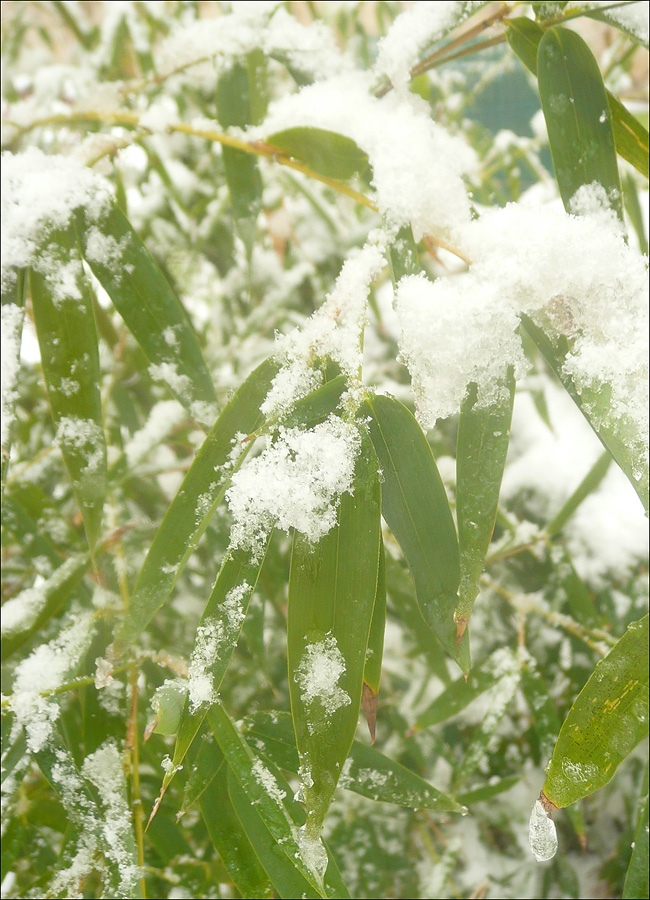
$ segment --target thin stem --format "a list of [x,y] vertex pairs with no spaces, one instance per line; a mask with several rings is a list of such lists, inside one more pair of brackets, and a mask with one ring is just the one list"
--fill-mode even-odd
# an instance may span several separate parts
[[[435,66],[442,57],[446,57],[449,52],[466,43],[492,25],[504,18],[510,11],[510,7],[505,4],[502,8],[473,26],[411,68],[409,75],[412,79]],[[390,83],[383,85],[374,93],[379,99],[387,94],[394,86]],[[468,48],[471,53],[482,48],[477,45],[473,48]]]
[[[138,684],[138,671],[135,666],[131,666],[129,674],[129,680],[131,692],[131,707],[127,732],[127,746],[130,752],[129,759],[132,781],[132,810],[134,822],[137,850],[138,866],[143,870],[145,865],[144,846],[143,809],[140,786],[139,763],[139,742],[137,718]],[[141,875],[140,882],[142,900],[146,900],[146,884],[144,874]]]

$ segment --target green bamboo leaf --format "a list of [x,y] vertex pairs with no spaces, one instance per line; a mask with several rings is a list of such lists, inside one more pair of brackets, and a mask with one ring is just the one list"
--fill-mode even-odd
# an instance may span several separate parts
[[1,643],[2,655],[9,656],[21,647],[32,637],[53,617],[60,611],[62,607],[80,585],[90,564],[90,554],[86,552],[72,556],[60,565],[46,581],[37,588],[28,588],[4,603],[2,609]]
[[591,388],[578,391],[570,375],[565,374],[563,366],[571,348],[565,336],[555,333],[548,322],[536,322],[526,315],[521,313],[522,323],[548,363],[585,417],[600,440],[632,484],[648,514],[648,491],[649,477],[644,438],[639,434],[638,426],[630,420],[618,418],[613,419],[611,413],[610,392],[604,384],[601,389]]
[[2,508],[2,528],[5,541],[10,536],[20,547],[26,558],[33,561],[35,569],[41,575],[47,577],[61,564],[61,556],[55,543],[43,527],[43,522],[55,522],[69,540],[71,536],[68,525],[38,486],[31,483],[14,483],[3,499]]
[[282,423],[287,427],[299,427],[310,429],[324,421],[339,405],[343,394],[347,389],[347,378],[342,375],[337,375],[326,383],[320,388],[297,401]]
[[648,240],[643,212],[639,197],[640,191],[637,186],[635,178],[631,172],[626,172],[623,178],[624,198],[624,206],[628,219],[632,226],[636,235],[640,252],[647,256],[649,252]]
[[[388,758],[375,748],[354,740],[339,784],[346,789],[376,801],[390,803],[410,808],[424,808],[442,812],[464,812],[461,803],[439,791],[418,775],[395,761]],[[245,721],[247,739],[255,749],[289,772],[298,773],[300,763],[295,744],[295,736],[289,714],[260,712],[248,717]]]
[[648,896],[649,892],[648,860],[649,838],[649,791],[648,764],[646,768],[638,803],[632,854],[626,875],[622,896],[623,900],[634,900]]
[[[255,156],[230,147],[222,146],[223,163],[237,229],[250,259],[255,242],[257,230],[256,224],[262,205],[262,182],[257,160]],[[256,67],[255,60],[251,59],[250,64],[246,62],[236,62],[219,77],[216,94],[217,112],[220,123],[225,128],[233,126],[241,128],[251,124],[257,116],[252,107],[256,94],[254,81]]]
[[581,482],[547,526],[546,531],[549,537],[553,537],[560,533],[567,522],[585,499],[599,486],[608,471],[612,458],[610,452],[605,452],[599,457]]
[[479,588],[479,584],[496,519],[500,489],[509,444],[510,428],[515,391],[515,376],[511,373],[496,386],[496,400],[488,405],[477,404],[477,386],[472,384],[461,407],[457,440],[457,514],[461,573],[459,601],[455,611],[456,624],[462,629],[467,626]]
[[225,763],[218,768],[210,782],[200,796],[200,808],[208,833],[213,844],[227,868],[237,889],[243,898],[269,898],[273,896],[271,884],[244,830],[232,804],[228,789],[227,767]]
[[392,283],[395,288],[401,278],[407,275],[418,274],[421,270],[417,248],[410,225],[401,227],[389,247],[388,253]]
[[351,139],[337,133],[313,127],[294,127],[272,134],[266,139],[266,143],[277,149],[282,153],[304,164],[313,171],[324,177],[340,180],[350,179],[356,174],[363,174],[369,163],[368,155]]
[[203,794],[207,789],[225,761],[222,753],[211,732],[207,732],[200,738],[200,745],[189,776],[184,788],[182,805],[177,815],[177,821],[200,800]]
[[252,442],[246,442],[235,465],[228,465],[231,452],[237,448],[238,436],[251,434],[264,421],[259,409],[280,366],[272,359],[268,359],[255,369],[237,391],[224,409],[198,452],[158,530],[138,578],[128,611],[116,638],[112,651],[113,658],[118,659],[134,641],[169,597],[179,575],[225,494],[234,470],[240,465]]
[[294,536],[289,584],[287,647],[291,704],[303,779],[303,791],[307,808],[307,833],[313,840],[318,836],[357,727],[368,638],[376,593],[381,536],[380,521],[380,492],[377,460],[368,437],[362,434],[362,447],[356,466],[353,494],[344,494],[341,500],[337,525],[315,545],[296,532]]
[[326,897],[323,881],[327,859],[325,848],[319,840],[310,840],[303,831],[299,836],[283,802],[283,793],[270,770],[253,751],[223,708],[218,702],[207,713],[210,726],[234,776],[246,794],[249,803],[256,806],[266,828],[274,838],[278,850],[285,854],[310,886],[316,897]]
[[[648,132],[633,114],[610,92],[606,92],[612,123],[615,144],[617,153],[632,165],[647,178],[649,173],[649,156],[650,136]],[[537,23],[524,17],[505,20],[507,39],[514,52],[524,64],[533,74],[537,76],[537,56],[539,43],[545,32]]]
[[378,704],[378,695],[381,677],[384,641],[386,622],[386,576],[385,553],[383,540],[380,540],[380,550],[376,592],[365,659],[361,705],[368,724],[371,740],[374,745]]
[[[84,273],[73,229],[52,234],[51,252],[58,262],[50,277],[34,270],[30,271],[30,290],[43,370],[57,438],[82,516],[88,544],[93,549],[100,532],[104,498],[106,491],[106,447],[102,416],[98,343],[91,298]],[[61,283],[61,271],[65,271],[65,287]]]
[[447,497],[430,447],[418,423],[406,407],[394,398],[374,395],[364,406],[370,417],[370,434],[383,472],[382,497],[382,513],[403,551],[414,579],[419,606],[425,620],[444,648],[458,663],[466,674],[469,670],[469,633],[465,632],[458,643],[454,612],[458,599],[457,594],[460,578],[458,541]]
[[[255,805],[250,803],[246,793],[239,784],[231,771],[228,771],[228,789],[231,800],[242,826],[273,885],[280,898],[310,897],[318,898],[309,882],[302,876],[293,863],[286,855],[278,852],[274,838],[266,827],[263,817],[258,813]],[[292,789],[281,773],[273,763],[266,759],[265,764],[275,781],[281,794],[284,794],[283,803],[288,814],[297,829],[304,827],[306,817],[302,806],[296,802]],[[334,858],[325,844],[328,856],[328,864],[324,880],[324,885],[327,896],[343,900],[349,900],[350,895],[342,879]]]
[[561,728],[548,770],[543,792],[556,807],[565,807],[598,790],[610,781],[619,765],[648,733],[648,615],[633,623],[605,658],[601,660],[578,696]]
[[162,798],[202,725],[211,703],[215,702],[224,676],[237,643],[250,601],[255,589],[270,537],[262,553],[258,556],[244,550],[229,551],[226,555],[197,629],[195,644],[190,663],[188,690],[178,726],[178,732],[171,765],[167,768],[159,794],[149,820],[155,816]]
[[20,364],[20,353],[24,315],[26,273],[22,270],[15,270],[12,277],[8,273],[3,279],[1,302],[1,317],[3,341],[2,427],[1,444],[2,459],[1,464],[1,487],[3,496],[5,486],[11,443],[11,425],[14,415],[15,393]]
[[78,226],[84,256],[150,363],[150,372],[165,381],[172,392],[200,424],[209,427],[215,421],[216,401],[214,387],[190,320],[177,295],[122,212],[115,205],[104,216],[98,226],[78,220]]
[[457,795],[457,800],[465,806],[470,807],[480,802],[485,802],[502,793],[507,791],[522,779],[518,776],[511,776]]
[[561,28],[553,28],[545,33],[539,42],[537,68],[539,89],[558,186],[566,209],[570,212],[572,199],[579,188],[597,182],[604,187],[611,204],[623,222],[622,192],[608,100],[599,67],[588,46],[576,32]]
[[510,670],[515,662],[514,654],[508,648],[500,648],[492,654],[478,666],[473,667],[467,678],[461,677],[453,682],[419,715],[414,727],[418,730],[430,727],[445,721],[463,710],[471,702],[494,686],[505,669]]

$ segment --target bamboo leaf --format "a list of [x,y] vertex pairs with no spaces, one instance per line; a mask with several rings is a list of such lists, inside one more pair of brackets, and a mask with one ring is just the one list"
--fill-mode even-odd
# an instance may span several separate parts
[[600,661],[574,703],[560,731],[544,784],[544,795],[557,807],[565,807],[601,788],[611,780],[618,766],[648,733],[648,669],[647,665],[648,615],[631,625],[605,658]]
[[[610,92],[606,92],[611,118],[615,144],[617,153],[632,165],[647,178],[649,174],[649,156],[650,136],[648,132],[633,114]],[[537,55],[539,43],[545,32],[536,22],[523,17],[505,20],[507,39],[512,49],[523,63],[533,74],[537,76]]]
[[[256,223],[262,204],[262,181],[256,157],[233,148],[224,146],[222,152],[225,173],[237,229],[246,248],[247,255],[250,260],[256,237]],[[245,127],[253,122],[254,115],[251,104],[256,94],[251,88],[249,67],[242,62],[235,62],[232,67],[222,74],[219,78],[216,95],[218,119],[223,127]]]
[[382,495],[382,513],[403,551],[414,579],[419,606],[425,620],[444,648],[459,664],[464,672],[469,672],[469,635],[466,631],[458,645],[454,612],[458,599],[457,594],[460,578],[458,541],[446,493],[438,472],[430,447],[420,427],[408,409],[395,399],[383,396],[376,396],[367,400],[364,408],[370,416],[370,434],[383,472]]
[[[373,800],[411,808],[423,808],[444,812],[463,812],[463,806],[451,797],[442,793],[418,775],[397,762],[388,758],[375,748],[354,740],[339,786]],[[258,751],[289,772],[297,773],[300,765],[290,716],[285,713],[265,713],[261,712],[248,717],[245,721],[247,738]]]
[[646,768],[638,803],[632,854],[626,875],[622,896],[624,900],[631,900],[648,896],[649,892],[648,860],[649,830],[649,815],[648,764]]
[[[625,7],[631,5],[639,5],[637,4],[619,4],[618,6],[610,9],[588,9],[581,12],[583,16],[589,18],[606,23],[611,26],[621,31],[640,43],[647,50],[649,47],[647,25],[644,36],[640,34],[640,28],[635,26],[635,22],[630,22],[625,13]],[[647,10],[640,9],[641,17],[647,20]]]
[[627,418],[613,418],[610,399],[611,392],[604,383],[599,390],[595,387],[578,391],[571,376],[565,373],[563,367],[570,350],[566,337],[555,333],[548,322],[542,321],[538,324],[525,314],[521,314],[522,323],[548,363],[585,417],[604,446],[628,478],[648,513],[648,488],[649,478],[647,457],[645,451],[645,441],[634,422]]
[[467,678],[459,678],[446,688],[427,708],[418,718],[415,724],[416,730],[427,728],[445,721],[460,712],[476,698],[496,685],[504,670],[510,670],[516,661],[511,651],[504,647],[496,651],[489,657],[477,666],[473,667]]
[[209,427],[214,421],[216,402],[214,387],[191,323],[177,295],[122,212],[115,205],[104,215],[99,227],[78,221],[84,256],[149,361],[151,374],[164,380],[172,392],[200,424]]
[[521,780],[519,776],[513,776],[494,782],[457,795],[457,800],[465,806],[470,807],[480,802],[484,802],[491,799],[499,794],[507,791]]
[[596,461],[587,474],[548,525],[546,531],[550,538],[560,533],[567,522],[585,499],[599,486],[608,471],[612,458],[610,452],[604,452]]
[[314,839],[318,835],[356,731],[361,698],[366,651],[376,592],[380,545],[380,493],[377,461],[370,441],[364,434],[355,474],[353,494],[344,494],[341,500],[337,525],[315,545],[299,534],[294,534],[289,585],[287,644],[291,706],[303,778],[303,790],[307,807],[307,834]]
[[219,702],[209,710],[208,715],[210,726],[234,776],[246,794],[249,803],[256,806],[266,828],[273,837],[279,850],[286,854],[310,886],[316,897],[326,897],[323,884],[324,866],[327,862],[326,851],[319,841],[302,840],[298,843],[295,827],[283,804],[283,794],[273,775],[249,746]]
[[37,588],[28,588],[4,603],[2,609],[2,625],[1,640],[2,656],[9,656],[21,647],[43,627],[61,608],[81,583],[90,563],[90,554],[86,552],[71,557],[60,565],[47,580]]
[[[34,270],[30,271],[30,292],[44,375],[57,438],[82,516],[88,543],[92,551],[100,532],[104,498],[106,491],[106,446],[103,426],[97,336],[92,304],[73,230],[58,230],[53,236],[50,251],[56,260],[56,269],[48,276]],[[64,286],[60,280],[60,271],[65,271]]]
[[[316,897],[311,886],[298,871],[292,861],[284,854],[278,853],[275,841],[265,825],[254,804],[249,802],[246,794],[229,770],[228,777],[228,788],[232,802],[242,825],[275,889],[281,898],[308,897]],[[266,759],[265,763],[276,782],[283,799],[284,806],[295,827],[300,830],[305,823],[305,814],[301,805],[297,803],[290,785],[272,762]],[[328,864],[324,880],[324,885],[327,896],[343,900],[350,900],[350,895],[342,879],[334,858],[325,844],[328,857]]]
[[[278,369],[278,363],[270,359],[260,364],[242,385],[222,412],[200,449],[157,532],[138,578],[128,611],[116,638],[112,652],[114,659],[119,658],[134,641],[169,597],[179,575],[194,549],[226,491],[235,467],[227,465],[239,435],[250,435],[263,421],[259,408],[269,390],[272,379]],[[238,463],[242,462],[251,442],[244,445]]]
[[371,622],[364,668],[362,696],[361,705],[368,724],[371,740],[374,745],[375,739],[379,688],[380,684],[386,621],[386,586],[385,553],[383,540],[380,540],[380,549],[376,593]]
[[177,815],[177,821],[199,801],[221,768],[225,763],[223,755],[211,732],[206,732],[200,740],[200,746],[193,764],[192,769],[184,788],[182,805]]
[[200,796],[201,812],[212,843],[226,866],[241,896],[249,898],[272,898],[271,884],[242,826],[233,806],[228,789],[228,768],[225,763],[218,768]]
[[566,209],[570,212],[572,199],[579,188],[597,182],[604,187],[612,207],[623,221],[622,194],[609,106],[599,67],[588,46],[577,33],[563,28],[553,28],[545,33],[539,42],[537,68],[540,96],[559,190]]
[[388,254],[392,281],[394,288],[402,278],[407,275],[417,274],[421,271],[416,243],[410,226],[402,226],[394,239],[390,244]]
[[269,541],[259,557],[244,550],[229,551],[225,557],[198,627],[190,665],[188,691],[180,718],[172,762],[165,774],[160,793],[154,805],[150,820],[155,816],[163,796],[200,729],[211,704],[215,702],[224,676],[237,643],[250,601],[255,589]]
[[515,376],[511,372],[496,388],[496,400],[488,405],[477,404],[477,386],[472,384],[461,407],[457,440],[457,514],[461,573],[459,601],[454,614],[458,628],[464,630],[471,615],[496,519],[500,489],[509,444],[510,428],[515,391]]
[[368,155],[351,139],[337,133],[313,127],[294,127],[270,135],[265,142],[273,147],[304,164],[313,171],[325,177],[340,180],[350,179],[356,174],[363,174],[369,163]]

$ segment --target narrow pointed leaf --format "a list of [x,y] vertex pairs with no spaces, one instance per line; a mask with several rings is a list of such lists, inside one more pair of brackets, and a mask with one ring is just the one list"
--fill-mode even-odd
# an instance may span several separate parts
[[445,649],[459,664],[464,672],[469,671],[469,635],[466,631],[458,646],[456,625],[454,618],[460,577],[458,540],[447,497],[430,447],[418,423],[406,407],[395,399],[384,396],[376,396],[367,400],[365,408],[370,416],[370,433],[382,470],[382,513],[403,551],[414,579],[419,606],[425,620]]
[[509,444],[510,428],[515,391],[515,379],[511,372],[497,387],[496,401],[488,405],[477,404],[477,385],[471,385],[460,411],[457,441],[457,513],[461,575],[459,601],[455,613],[458,629],[465,629],[472,611],[496,519],[500,489]]
[[55,270],[51,278],[35,271],[30,272],[30,286],[35,324],[40,347],[41,361],[57,438],[81,513],[89,546],[93,549],[100,531],[104,498],[106,491],[106,446],[103,428],[98,345],[91,297],[74,237],[74,231],[58,231],[52,245],[57,247],[61,269],[65,267],[66,281],[63,290]]
[[645,439],[636,423],[631,419],[612,415],[610,392],[603,386],[599,391],[595,387],[578,391],[571,376],[564,372],[563,365],[570,351],[566,336],[555,334],[547,322],[537,323],[525,314],[521,314],[522,322],[544,357],[587,420],[600,440],[627,477],[637,493],[647,513],[648,509],[648,490],[649,478]]
[[619,765],[648,733],[648,615],[633,623],[604,659],[600,661],[573,705],[560,731],[544,784],[544,793],[555,806],[564,807],[598,790],[610,781]]
[[268,136],[266,143],[298,161],[304,163],[308,168],[322,176],[338,180],[346,180],[364,172],[369,162],[368,155],[351,139],[337,133],[313,127],[294,127]]
[[548,525],[546,531],[550,538],[560,533],[567,522],[585,499],[599,486],[608,471],[612,458],[610,452],[604,452],[596,461],[587,474]]
[[286,854],[309,884],[317,897],[326,897],[321,879],[307,865],[303,859],[302,851],[297,841],[295,827],[283,804],[282,792],[272,774],[259,757],[254,753],[220,703],[209,709],[208,716],[210,726],[234,776],[247,795],[249,803],[256,805],[266,828],[272,835],[279,850]]
[[473,667],[467,678],[462,677],[457,679],[440,694],[418,718],[415,725],[417,729],[427,728],[445,721],[460,712],[476,698],[494,686],[497,682],[504,667],[510,667],[514,659],[512,652],[505,648],[496,651],[478,666]]
[[207,731],[202,737],[199,749],[193,764],[192,769],[184,788],[183,801],[177,816],[178,820],[199,801],[220,769],[225,763],[223,755],[211,732]]
[[266,551],[259,556],[252,555],[249,551],[241,550],[229,551],[224,559],[218,576],[198,627],[194,650],[191,658],[188,691],[181,715],[172,762],[164,777],[160,794],[152,813],[153,817],[163,796],[200,729],[210,706],[216,699],[223,679],[238,641],[251,598],[255,589]]
[[233,807],[228,790],[227,767],[224,763],[214,774],[212,779],[200,796],[201,813],[211,840],[229,872],[237,889],[243,898],[272,898],[271,884],[247,836]]
[[537,71],[540,94],[558,186],[566,209],[570,212],[572,198],[580,187],[596,182],[603,186],[612,205],[623,222],[622,194],[609,106],[600,69],[588,46],[576,32],[561,28],[552,28],[541,38],[538,49]]
[[[594,4],[594,9],[581,11],[583,16],[606,23],[628,35],[644,46],[646,50],[649,49],[647,19],[647,11],[641,3],[620,3],[616,6],[610,3],[612,8],[606,9],[598,9],[599,4]],[[637,14],[636,23],[629,15],[629,11]],[[632,6],[632,10],[625,9]]]
[[[274,360],[268,359],[259,366],[240,387],[223,411],[198,452],[158,530],[138,578],[128,611],[114,644],[113,657],[118,659],[134,641],[169,597],[179,575],[225,494],[235,467],[227,465],[238,435],[250,435],[264,420],[259,410],[278,368]],[[249,441],[243,447],[240,463],[250,446]]]
[[303,789],[308,812],[308,833],[313,837],[318,835],[356,731],[361,698],[367,645],[376,593],[381,534],[380,525],[380,492],[377,460],[370,441],[364,434],[355,474],[354,493],[342,496],[336,526],[315,545],[298,534],[294,535],[289,584],[287,643],[291,705],[303,775]]
[[[425,808],[439,811],[462,812],[462,805],[451,797],[442,793],[414,772],[387,757],[375,748],[355,740],[352,744],[340,786],[376,801],[391,803],[410,808]],[[290,716],[285,713],[269,713],[259,712],[246,719],[246,735],[250,743],[278,766],[296,774],[300,765]]]
[[380,684],[386,619],[386,590],[385,553],[383,539],[380,544],[379,564],[378,571],[376,594],[368,641],[364,671],[364,681],[374,693],[378,693]]
[[47,623],[51,618],[57,614],[81,583],[90,563],[90,554],[86,552],[71,557],[59,566],[46,581],[37,588],[29,588],[4,603],[2,609],[2,635],[1,639],[2,655],[9,656],[21,647]]
[[[279,853],[274,838],[267,828],[255,805],[250,803],[246,794],[234,777],[232,771],[228,772],[228,789],[233,806],[250,841],[277,893],[281,898],[308,897],[316,899],[321,894],[315,894],[311,885],[302,875],[286,854]],[[277,784],[280,794],[284,794],[282,801],[287,813],[297,829],[301,828],[305,823],[305,815],[303,807],[295,800],[292,789],[282,774],[272,762],[266,759],[265,764]],[[342,879],[334,858],[325,845],[328,856],[328,863],[324,881],[326,895],[337,900],[349,900],[350,895]]]
[[632,854],[626,875],[622,896],[624,900],[632,900],[649,896],[648,850],[649,846],[649,801],[648,778],[648,764],[646,768],[638,803]]
[[421,271],[417,248],[410,225],[401,227],[388,249],[388,253],[392,283],[395,288],[403,276],[417,274]]
[[99,226],[84,226],[81,221],[78,228],[82,236],[82,250],[85,258],[152,366],[151,374],[166,381],[172,392],[200,424],[208,427],[213,424],[216,411],[216,397],[212,381],[191,322],[177,295],[122,212],[115,205],[102,219]]
[[458,802],[463,804],[464,806],[469,807],[480,802],[484,802],[491,799],[499,794],[507,791],[521,780],[519,776],[512,776],[496,782],[485,785],[457,795]]
[[[262,204],[262,182],[257,160],[255,156],[230,147],[223,146],[222,151],[223,163],[237,229],[246,249],[249,259],[256,239],[256,223]],[[218,118],[222,126],[226,128],[233,126],[242,127],[252,124],[254,116],[251,104],[256,92],[250,82],[250,77],[254,70],[249,71],[249,67],[241,62],[235,62],[233,66],[219,77],[216,94]]]
[[[649,173],[649,155],[650,137],[647,130],[631,112],[610,92],[606,91],[612,122],[616,152],[632,165],[647,178]],[[535,21],[522,17],[505,20],[507,39],[514,52],[533,74],[537,76],[537,55],[539,43],[545,32]]]

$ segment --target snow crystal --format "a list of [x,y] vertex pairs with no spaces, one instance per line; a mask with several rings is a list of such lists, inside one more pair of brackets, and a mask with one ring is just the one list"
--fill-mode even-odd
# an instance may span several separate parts
[[601,7],[606,8],[608,18],[615,21],[632,34],[642,43],[647,46],[649,38],[649,11],[650,3],[646,2],[623,3],[612,9],[611,0],[569,0],[565,8],[565,13],[573,9],[597,9]]
[[252,773],[255,779],[264,789],[267,795],[279,805],[281,805],[283,800],[286,796],[286,791],[280,789],[274,776],[259,759],[256,759],[252,766]]
[[86,651],[92,635],[93,614],[89,612],[73,616],[70,625],[55,639],[38,647],[16,667],[10,706],[15,715],[15,727],[25,727],[28,748],[35,753],[42,750],[50,737],[55,723],[59,716],[60,710],[56,700],[41,696],[42,692],[55,690],[73,673],[82,654]]
[[632,426],[639,455],[646,453],[648,421],[647,404],[647,310],[648,282],[645,259],[626,243],[613,211],[596,202],[603,190],[591,187],[578,197],[580,208],[593,210],[590,215],[574,216],[551,206],[530,208],[521,203],[485,212],[479,219],[459,229],[459,239],[473,262],[470,272],[427,284],[422,277],[409,276],[398,285],[397,303],[402,333],[400,348],[410,370],[417,393],[420,422],[430,428],[438,417],[456,413],[466,384],[474,379],[479,385],[479,402],[490,401],[495,377],[513,364],[517,377],[524,373],[525,363],[519,339],[513,332],[520,312],[546,316],[553,327],[575,342],[564,369],[572,376],[588,410],[597,416],[597,407],[590,408],[588,392],[605,382],[611,385],[610,422]]
[[462,2],[462,0],[435,0],[435,2],[417,2],[397,17],[386,35],[379,43],[376,69],[379,74],[387,76],[397,90],[406,91],[409,83],[409,70],[417,62],[420,53],[435,42],[451,29],[465,20],[474,10],[482,5],[480,2]]
[[47,602],[49,596],[67,580],[79,567],[79,557],[71,557],[60,565],[48,581],[38,578],[32,587],[27,588],[5,602],[2,607],[1,631],[3,638],[29,629],[34,623]]
[[328,855],[322,840],[318,837],[313,837],[307,833],[306,826],[302,825],[298,832],[298,844],[303,862],[321,884],[328,866]]
[[262,413],[268,418],[280,417],[287,413],[296,400],[318,388],[322,381],[322,376],[312,365],[314,359],[330,359],[339,363],[343,372],[350,377],[357,375],[361,362],[361,337],[366,319],[367,297],[370,283],[384,267],[385,233],[377,231],[371,234],[362,250],[354,250],[344,264],[334,287],[324,303],[307,321],[302,327],[277,340],[277,352],[285,361],[283,367],[273,380],[271,388],[261,407]]
[[330,721],[332,716],[336,710],[351,703],[351,698],[337,683],[346,670],[345,660],[339,649],[335,637],[330,634],[324,640],[307,645],[295,672],[294,678],[301,690],[302,701],[308,708],[308,726],[310,733],[319,733]]
[[104,444],[101,426],[92,420],[71,416],[64,416],[59,419],[56,429],[56,440],[63,449],[81,454],[85,457],[84,475],[91,475],[99,473],[104,459]]
[[216,698],[211,670],[214,663],[219,657],[224,648],[235,644],[241,625],[245,617],[244,604],[253,588],[245,581],[231,589],[217,609],[214,616],[208,618],[198,626],[195,644],[189,667],[187,688],[192,711],[196,711],[202,704],[215,702]]
[[546,861],[551,859],[556,855],[558,845],[555,824],[545,810],[541,802],[536,800],[531,813],[529,824],[529,839],[532,852],[538,862]]
[[84,236],[85,244],[85,255],[89,262],[111,268],[119,277],[119,269],[124,248],[131,238],[127,234],[119,243],[113,236],[103,234],[99,228],[95,226],[90,228]]
[[22,308],[15,304],[9,303],[2,305],[1,319],[1,444],[4,449],[8,442],[11,424],[14,418],[14,403],[17,395],[15,390],[18,376],[20,355],[20,349],[23,314]]
[[129,468],[133,468],[141,460],[158,444],[168,435],[173,428],[182,421],[186,414],[182,406],[177,401],[163,401],[154,405],[143,428],[137,431],[126,445],[124,451]]
[[174,30],[161,46],[157,59],[157,72],[167,73],[205,59],[216,58],[216,62],[227,66],[232,59],[240,57],[259,47],[267,56],[280,55],[293,68],[317,78],[327,77],[332,71],[352,70],[352,63],[337,47],[335,35],[323,22],[315,22],[308,26],[300,24],[295,17],[277,4],[260,4],[248,2],[236,6],[233,15],[201,20]]
[[360,437],[357,428],[332,415],[326,421],[309,430],[279,428],[277,439],[250,463],[235,474],[226,495],[228,505],[235,520],[231,533],[231,545],[261,552],[266,537],[275,524],[285,531],[294,528],[313,542],[318,541],[335,525],[340,495],[351,488],[356,458],[360,447]]
[[101,828],[105,842],[107,855],[114,863],[119,872],[118,896],[128,897],[132,896],[141,873],[134,861],[135,849],[129,845],[131,833],[131,815],[126,796],[126,786],[123,766],[117,746],[113,740],[109,739],[94,752],[85,757],[82,769],[82,775],[97,788],[104,813]]
[[87,219],[97,221],[112,199],[108,183],[73,158],[59,155],[47,155],[35,147],[29,147],[25,152],[17,154],[7,153],[3,155],[2,176],[2,290],[15,281],[15,269],[36,265],[41,271],[43,264],[42,247],[52,229],[65,228],[69,223],[75,210],[82,208]]

